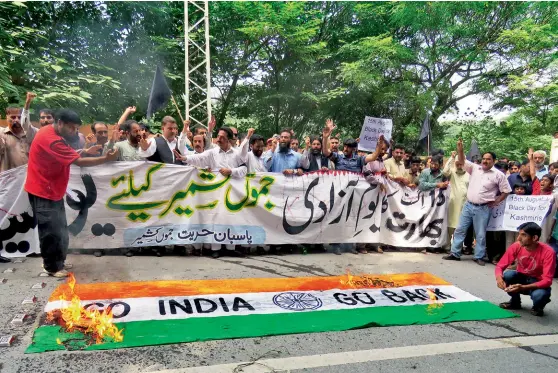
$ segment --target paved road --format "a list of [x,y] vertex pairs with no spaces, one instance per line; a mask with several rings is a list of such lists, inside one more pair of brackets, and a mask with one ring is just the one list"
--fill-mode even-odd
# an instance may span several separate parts
[[[232,373],[239,364],[261,358],[260,365],[245,366],[243,372],[300,371],[315,373],[355,372],[478,372],[510,370],[516,372],[555,372],[558,365],[558,301],[547,305],[547,316],[538,319],[530,315],[527,308],[519,312],[520,318],[475,322],[365,329],[343,332],[305,334],[204,342],[96,352],[58,352],[24,355],[23,351],[28,346],[39,315],[50,293],[60,283],[57,279],[37,277],[40,272],[40,258],[28,258],[24,263],[0,264],[0,276],[9,280],[0,286],[0,335],[15,334],[18,338],[12,347],[0,347],[0,373],[57,372],[101,372]],[[173,279],[322,276],[344,274],[348,268],[352,273],[383,274],[409,272],[430,272],[483,299],[496,303],[506,300],[505,294],[496,288],[492,266],[481,267],[468,260],[457,262],[442,261],[440,255],[412,253],[387,253],[363,255],[346,254],[339,256],[324,254],[211,259],[203,257],[141,257],[105,256],[97,259],[91,255],[70,255],[78,282],[98,282]],[[14,328],[10,323],[13,315],[26,309],[32,318],[22,326]],[[22,306],[20,301],[34,293],[40,301],[32,306]],[[48,284],[43,290],[31,290],[31,286],[42,280]],[[14,273],[1,273],[8,267],[17,268]],[[523,303],[530,307],[529,299]]]

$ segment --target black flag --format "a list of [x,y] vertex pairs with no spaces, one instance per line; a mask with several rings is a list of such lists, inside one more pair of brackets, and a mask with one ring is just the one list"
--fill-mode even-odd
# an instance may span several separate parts
[[428,148],[428,139],[431,133],[430,122],[430,113],[427,113],[422,126],[418,141],[418,148],[421,149],[427,149],[427,152],[431,151]]
[[471,146],[469,151],[467,155],[467,159],[472,162],[473,161],[473,157],[480,157],[480,152],[478,146],[478,145],[475,139],[474,138],[471,142]]
[[161,67],[158,64],[157,66],[152,86],[148,104],[147,115],[148,119],[158,110],[166,105],[171,97],[172,93],[166,81]]

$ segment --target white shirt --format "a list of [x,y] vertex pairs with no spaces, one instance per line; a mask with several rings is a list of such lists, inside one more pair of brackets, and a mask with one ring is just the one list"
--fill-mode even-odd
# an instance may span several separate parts
[[263,160],[263,156],[257,157],[251,150],[247,155],[247,164],[248,172],[252,173],[255,172],[266,172],[268,171]]
[[247,174],[247,170],[244,159],[243,160],[239,151],[232,148],[224,152],[221,148],[218,147],[207,150],[200,154],[191,155],[187,155],[184,163],[201,168],[209,168],[213,170],[217,170],[221,168],[228,168],[232,171],[231,176],[234,178],[243,178]]
[[[29,142],[30,144],[39,130],[39,129],[32,125],[31,122],[30,118],[30,114],[28,110],[22,109],[21,116],[21,124],[24,131]],[[7,126],[6,129],[8,128]]]
[[[150,140],[148,149],[144,151],[140,146],[138,150],[138,155],[142,157],[146,158],[150,157],[155,154],[156,150],[156,143],[155,138],[150,139]],[[175,160],[175,156],[173,151],[176,149],[179,144],[178,149],[181,154],[185,154],[185,148],[186,147],[182,148],[182,144],[180,144],[176,137],[170,142],[163,136],[161,136],[166,142],[172,154],[173,158],[173,163]]]

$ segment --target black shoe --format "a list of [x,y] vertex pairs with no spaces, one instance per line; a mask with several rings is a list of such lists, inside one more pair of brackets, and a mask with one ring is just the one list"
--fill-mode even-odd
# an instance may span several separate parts
[[11,260],[2,256],[0,256],[0,263],[10,263],[11,261]]
[[236,250],[228,250],[228,253],[231,255],[229,256],[244,258],[247,256],[243,251],[234,249]]
[[101,250],[95,250],[94,252],[94,256],[96,257],[100,257],[103,256],[103,251]]
[[481,266],[485,266],[486,263],[485,262],[483,259],[473,259],[474,262]]
[[451,254],[447,255],[441,258],[444,260],[460,261],[460,258],[457,257]]
[[544,312],[543,309],[541,309],[533,307],[530,312],[531,312],[532,315],[540,317],[544,316]]
[[132,250],[128,250],[125,254],[125,256],[130,257],[134,256],[134,254]]
[[217,251],[213,251],[211,255],[212,258],[215,259],[219,258],[220,256],[219,252]]

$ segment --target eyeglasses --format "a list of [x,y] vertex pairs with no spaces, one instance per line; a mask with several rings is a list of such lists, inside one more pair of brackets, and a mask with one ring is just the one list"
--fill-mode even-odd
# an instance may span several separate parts
[[17,119],[21,119],[21,116],[20,115],[18,116],[13,115],[9,117],[13,120]]

